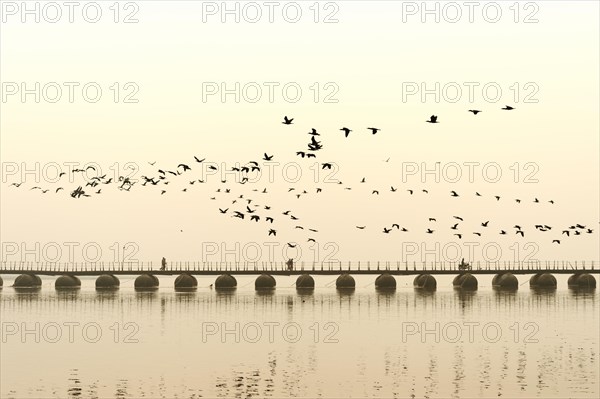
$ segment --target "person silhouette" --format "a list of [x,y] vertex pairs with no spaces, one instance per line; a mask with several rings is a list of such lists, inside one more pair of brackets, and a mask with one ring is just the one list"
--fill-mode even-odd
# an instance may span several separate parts
[[161,266],[160,270],[162,271],[166,270],[166,266],[167,264],[166,259],[167,258],[163,257],[161,262]]

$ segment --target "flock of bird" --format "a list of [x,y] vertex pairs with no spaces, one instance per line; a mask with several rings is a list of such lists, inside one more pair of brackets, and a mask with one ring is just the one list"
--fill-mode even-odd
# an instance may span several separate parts
[[[102,194],[102,187],[113,184],[121,191],[129,192],[136,185],[147,187],[158,186],[159,195],[165,195],[174,179],[183,180],[185,185],[181,192],[186,192],[194,186],[200,186],[207,181],[207,170],[211,175],[224,171],[211,162],[205,162],[206,158],[195,157],[192,164],[180,163],[174,168],[157,168],[154,176],[143,175],[140,180],[125,176],[119,176],[114,179],[105,175],[92,177],[83,185],[79,185],[69,193],[72,198],[88,197]],[[247,197],[247,190],[241,193],[233,192],[231,186],[217,189],[209,198],[216,201],[217,197],[230,196],[228,204],[216,207],[219,213],[243,221],[269,224],[264,233],[268,236],[277,236],[278,230],[277,225],[281,226],[281,218],[287,221],[292,229],[310,232],[306,238],[308,242],[316,242],[313,233],[319,233],[316,228],[303,226],[298,223],[299,217],[293,214],[291,210],[277,211],[270,205],[260,204],[253,198]],[[463,217],[454,215],[446,227],[460,240],[467,234],[480,237],[490,232],[500,235],[507,235],[507,227],[496,226],[488,220],[480,222],[477,231],[460,230],[464,221]],[[232,173],[236,175],[234,183],[243,185],[250,182],[249,175],[254,172],[261,172],[261,165],[255,160],[244,162],[237,162],[235,166],[226,171],[228,175]],[[317,158],[317,153],[324,148],[320,133],[313,127],[308,133],[310,137],[306,149],[296,151],[296,155],[302,158]],[[551,243],[561,244],[561,238],[593,233],[593,229],[578,223],[560,229],[561,237],[551,239]],[[383,234],[389,234],[395,230],[406,234],[410,230],[396,222],[388,226],[384,226],[381,230]],[[431,224],[422,231],[427,234],[433,234],[440,229],[436,227],[437,219],[431,216],[427,222]],[[298,199],[310,193],[305,189],[301,191],[295,187],[290,187],[286,192],[291,193]],[[81,173],[85,178],[90,170],[97,171],[93,165],[82,169],[71,169],[72,174]],[[525,231],[520,225],[513,225],[513,235],[525,237]],[[545,224],[533,226],[540,232],[553,232],[553,227]],[[191,173],[199,165],[203,171],[202,178],[191,178]],[[320,169],[332,169],[334,162],[321,162]],[[52,189],[35,186],[29,190],[40,190],[44,195]],[[353,130],[347,127],[339,128],[347,138]],[[369,127],[365,129],[374,135],[381,131],[381,128]],[[266,187],[261,191],[255,187],[252,191],[260,195],[269,194]],[[294,118],[284,117],[282,124],[293,125]],[[262,161],[272,161],[274,156],[264,152]],[[413,188],[407,188],[405,192],[411,197],[418,191]],[[427,123],[439,123],[437,115],[432,115]],[[465,196],[453,190],[447,194],[451,197]],[[371,189],[371,195],[380,195],[381,188]],[[232,182],[221,174],[220,181],[224,184]],[[342,185],[345,191],[350,191],[353,187],[345,186],[338,180],[336,185]],[[356,230],[367,230],[367,225],[355,225]],[[394,193],[398,192],[398,188],[390,185],[389,192]],[[57,194],[66,188],[61,186],[52,190]],[[315,187],[315,194],[323,193],[323,187]],[[16,182],[9,185],[19,188],[24,183]],[[428,195],[430,190],[420,189],[421,195]],[[499,195],[493,195],[496,203],[503,198]],[[473,109],[468,111],[476,115],[482,111]],[[537,198],[533,198],[531,202],[537,204],[542,202]],[[502,110],[514,110],[512,106],[505,106]],[[521,204],[521,198],[514,198],[515,203]],[[288,247],[294,248],[296,244],[288,242]],[[542,201],[554,205],[551,199]],[[358,183],[366,183],[365,176]],[[473,196],[483,197],[478,191]],[[67,173],[60,172],[59,179]],[[156,162],[148,162],[151,166],[155,166]]]

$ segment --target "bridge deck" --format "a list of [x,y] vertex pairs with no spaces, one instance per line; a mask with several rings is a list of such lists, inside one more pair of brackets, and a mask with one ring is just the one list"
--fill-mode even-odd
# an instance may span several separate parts
[[317,263],[301,262],[295,265],[290,271],[284,262],[172,262],[167,264],[166,270],[160,270],[160,265],[152,262],[88,262],[60,263],[38,262],[1,262],[0,267],[0,274],[22,274],[29,273],[41,275],[60,275],[68,273],[84,276],[105,274],[128,275],[147,273],[158,275],[178,275],[184,273],[196,275],[218,275],[226,273],[241,275],[254,275],[265,273],[276,275],[296,275],[306,273],[317,275],[334,275],[346,273],[359,275],[389,273],[395,275],[413,275],[422,273],[439,274],[455,274],[466,271],[473,274],[495,274],[508,271],[514,274],[527,274],[545,272],[557,274],[570,274],[578,272],[599,273],[598,262],[573,261],[485,262],[474,262],[469,270],[460,270],[458,262],[378,262],[339,262]]

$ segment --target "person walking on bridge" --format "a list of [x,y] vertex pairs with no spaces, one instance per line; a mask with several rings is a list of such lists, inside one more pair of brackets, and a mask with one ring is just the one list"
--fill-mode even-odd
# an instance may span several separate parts
[[163,257],[161,262],[161,266],[160,270],[163,271],[167,270],[166,269],[167,261],[166,263],[166,259],[167,258]]

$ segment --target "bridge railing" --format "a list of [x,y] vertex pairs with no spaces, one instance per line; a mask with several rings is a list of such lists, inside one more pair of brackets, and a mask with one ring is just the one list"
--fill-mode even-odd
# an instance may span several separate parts
[[[130,272],[134,273],[145,272],[157,272],[161,270],[160,263],[139,261],[113,262],[43,262],[21,261],[1,261],[0,266],[0,271],[25,272],[71,273],[84,272],[96,273],[103,272]],[[318,272],[371,271],[408,272],[421,271],[425,272],[448,271],[460,271],[459,262],[439,261],[435,262],[409,261],[347,261],[307,262],[301,261],[293,265],[293,271]],[[178,261],[167,263],[166,272],[258,272],[288,271],[288,265],[284,262],[225,262]],[[526,261],[475,261],[470,264],[472,270],[476,271],[491,270],[507,270],[530,271],[534,272],[546,270],[571,270],[575,271],[594,270],[599,265],[597,261],[552,261],[530,260]]]

